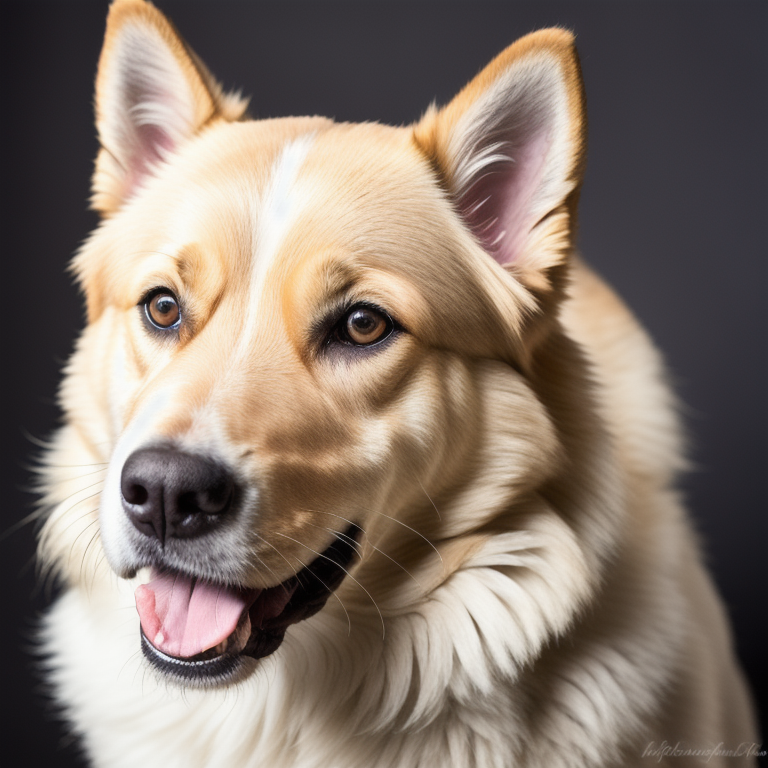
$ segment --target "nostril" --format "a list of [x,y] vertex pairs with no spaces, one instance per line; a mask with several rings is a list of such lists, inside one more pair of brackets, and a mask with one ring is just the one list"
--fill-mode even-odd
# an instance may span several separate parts
[[229,504],[232,495],[233,487],[232,483],[228,481],[223,481],[211,487],[203,489],[193,493],[186,494],[189,512],[200,512],[213,515],[219,514],[226,510]]
[[131,483],[122,489],[124,499],[130,504],[140,506],[145,505],[149,497],[149,493],[145,487],[136,483]]
[[177,507],[179,514],[184,515],[204,514],[209,515],[218,515],[225,511],[229,504],[229,493],[224,497],[212,497],[208,494],[204,493],[192,493],[183,494],[178,500]]

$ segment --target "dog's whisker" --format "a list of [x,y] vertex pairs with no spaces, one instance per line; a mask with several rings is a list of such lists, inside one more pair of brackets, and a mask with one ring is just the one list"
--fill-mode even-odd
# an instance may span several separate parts
[[[287,588],[283,581],[279,580],[278,574],[257,554],[253,553],[254,556],[260,565],[270,572],[275,579],[279,582],[277,586],[281,586],[283,590],[287,592]],[[281,556],[283,555],[278,552]]]
[[419,479],[417,481],[422,490],[432,505],[437,515],[438,519],[442,522],[442,519],[439,511],[433,500],[428,493]]
[[106,563],[106,554],[102,548],[101,552],[97,557],[95,565],[92,570],[90,587],[91,593],[95,586],[95,582],[99,571]]
[[145,690],[144,685],[145,687],[146,676],[148,671],[146,665],[139,665],[138,669],[142,671],[141,689],[141,693],[142,699],[145,698]]
[[39,508],[15,523],[11,524],[7,529],[0,534],[0,542],[16,533],[27,525],[37,520],[45,514],[45,510]]
[[[363,532],[370,547],[388,559],[402,570],[407,575],[423,590],[423,586],[409,570],[394,558],[372,543],[365,533]],[[347,541],[354,547],[358,555],[361,556],[362,552],[361,544],[351,537],[343,533],[336,532],[333,529],[309,523],[308,524],[314,527],[326,530]]]
[[[443,558],[436,546],[426,537],[418,531],[405,523],[377,510],[370,508],[362,508],[367,512],[378,514],[406,528],[421,538],[434,550],[444,567]],[[325,510],[317,510],[301,507],[302,511],[313,512],[319,514],[324,514],[333,516],[359,527],[359,524],[335,513]],[[366,531],[360,528],[370,545],[373,547],[371,540]]]
[[101,468],[93,471],[106,471],[109,466],[109,462],[97,462],[77,464],[58,464],[50,463],[44,459],[40,461],[39,465],[33,465],[29,468],[33,471],[44,471],[48,469],[66,469],[70,468],[77,469],[89,469],[92,467],[97,467]]
[[332,516],[344,521],[350,525],[353,525],[359,528],[365,537],[368,538],[368,535],[364,528],[359,523],[349,519],[336,513],[324,510],[319,510],[300,506],[299,511]]
[[127,657],[124,663],[121,667],[116,677],[117,681],[118,680],[129,663],[133,662],[136,658],[140,656],[140,649],[134,652]]
[[[108,566],[106,559],[106,554],[102,548],[101,553],[98,558],[96,564],[96,569],[100,568],[104,566]],[[111,572],[108,568],[108,573],[112,573]]]
[[278,531],[274,531],[275,534],[288,539],[307,549],[317,556],[327,560],[337,566],[354,582],[365,592],[378,612],[382,626],[382,639],[384,638],[386,631],[385,621],[382,613],[376,601],[370,593],[355,577],[351,575],[347,569],[341,566],[330,558],[322,553],[321,554],[302,542]]
[[[335,590],[333,590],[321,579],[315,574],[312,576],[318,580],[326,589],[339,603],[346,616],[348,624],[348,636],[351,635],[352,626],[349,614],[341,599]],[[298,556],[294,555],[294,557],[304,570],[309,567],[309,564],[304,563]]]
[[50,469],[86,469],[94,471],[106,471],[109,466],[109,461],[98,461],[75,463],[68,464],[62,463],[57,463],[51,459],[48,459],[44,454],[32,458],[29,464],[24,464],[24,468],[28,469],[36,473],[42,473]]
[[[39,516],[48,518],[55,513],[59,517],[69,517],[71,512],[81,505],[101,495],[101,490],[88,495],[74,501],[67,507],[58,506],[54,509],[44,508],[35,513]],[[62,536],[69,531],[72,527],[86,518],[94,514],[98,514],[99,508],[93,507],[85,510],[71,519],[58,534]],[[73,498],[70,495],[69,499]]]
[[422,591],[425,590],[423,586],[409,570],[397,560],[371,542],[369,538],[367,538],[368,543],[371,548],[385,557],[397,566],[417,584]]
[[41,438],[35,436],[25,428],[21,426],[20,431],[23,437],[34,445],[47,451],[53,449],[54,443],[52,440],[47,441]]
[[[88,552],[90,548],[96,539],[100,538],[100,527],[96,531],[91,537],[88,542],[82,556],[80,566],[80,578],[83,579],[83,570],[86,560],[88,556]],[[88,591],[89,597],[92,593],[92,590],[89,587]],[[98,517],[94,522],[98,523]]]
[[[51,514],[56,513],[60,516],[66,515],[78,505],[89,500],[98,497],[102,492],[103,488],[80,498],[74,499],[81,493],[95,487],[105,481],[101,480],[79,489],[66,497],[54,505],[47,505],[41,514]],[[72,502],[69,506],[65,506],[68,502]]]
[[355,538],[346,534],[335,530],[326,526],[318,525],[307,521],[306,524],[314,528],[332,533],[333,535],[343,539],[349,543],[353,548],[358,556],[361,556],[362,552],[361,545]]
[[[81,513],[66,525],[61,532],[62,535],[71,529],[76,524],[93,515],[98,513],[98,508],[90,508]],[[95,522],[98,518],[96,517],[91,523]],[[82,500],[86,501],[93,496]],[[67,511],[68,513],[75,505]]]
[[[136,680],[136,676],[140,673],[142,674],[142,678],[146,674],[146,670],[145,665],[140,663],[136,666],[131,682],[132,685],[135,685]],[[143,692],[143,678],[142,680],[142,694]]]
[[[315,578],[328,590],[329,594],[333,595],[337,600],[346,614],[349,627],[349,632],[351,635],[351,621],[347,610],[339,596],[332,590],[320,579],[315,574]],[[293,571],[294,567],[281,551],[273,544],[260,535],[259,539],[269,546],[282,557]],[[299,562],[302,568],[308,568],[307,564],[303,563],[300,558],[294,555],[295,559]],[[287,586],[282,582],[280,584],[287,592]],[[274,574],[274,571],[269,570]]]
[[434,550],[440,560],[444,570],[445,570],[445,564],[441,554],[435,544],[429,540],[429,539],[417,530],[400,520],[375,509],[366,508],[366,511],[382,516],[409,530],[418,536],[430,547]]
[[[71,562],[75,547],[80,537],[92,526],[98,523],[98,519],[94,519],[83,528],[77,535],[74,539],[71,545],[69,555],[69,561]],[[82,516],[80,519],[85,516]]]
[[[286,563],[293,572],[294,566],[275,545],[270,542],[263,537],[259,535],[258,539],[263,542],[268,546],[272,548]],[[280,583],[284,589],[288,589],[282,584],[282,580]],[[270,569],[270,570],[277,579],[277,575]]]
[[[106,465],[86,472],[73,473],[65,477],[59,478],[59,482],[67,483],[74,482],[82,478],[86,478],[99,473],[105,473],[109,470]],[[49,467],[30,468],[32,472],[42,474],[48,472]],[[55,468],[70,468],[68,467],[52,467]],[[76,468],[76,465],[71,468]],[[89,468],[88,466],[83,468]]]

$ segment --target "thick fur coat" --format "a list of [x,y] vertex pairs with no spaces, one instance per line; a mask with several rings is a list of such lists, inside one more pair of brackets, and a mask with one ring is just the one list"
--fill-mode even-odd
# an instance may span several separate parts
[[[40,560],[66,587],[44,623],[48,670],[60,702],[95,766],[327,768],[546,768],[699,764],[701,757],[660,754],[665,743],[690,751],[737,749],[756,740],[748,696],[734,658],[724,612],[705,571],[674,481],[684,464],[674,406],[657,352],[620,299],[574,254],[576,211],[585,158],[585,112],[580,72],[571,34],[555,28],[528,35],[503,52],[448,105],[409,127],[338,124],[319,117],[251,121],[239,96],[225,94],[159,11],[141,0],[117,0],[111,8],[95,93],[100,148],[93,181],[93,205],[104,217],[73,262],[87,301],[88,320],[60,389],[65,421],[46,457]],[[716,752],[709,766],[752,764]],[[218,624],[222,604],[234,607],[226,631]],[[184,606],[162,590],[187,589]]]

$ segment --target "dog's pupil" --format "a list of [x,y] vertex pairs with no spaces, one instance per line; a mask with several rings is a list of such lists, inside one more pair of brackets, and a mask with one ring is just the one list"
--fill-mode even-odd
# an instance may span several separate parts
[[152,302],[150,309],[157,322],[164,325],[169,326],[176,322],[178,318],[178,305],[174,297],[166,294],[157,296]]
[[353,314],[351,318],[351,322],[357,332],[365,333],[369,332],[376,326],[376,318],[372,316],[369,312],[359,311]]
[[359,309],[349,315],[347,322],[348,333],[353,341],[360,344],[371,343],[377,340],[384,327],[384,321],[379,315],[369,310]]

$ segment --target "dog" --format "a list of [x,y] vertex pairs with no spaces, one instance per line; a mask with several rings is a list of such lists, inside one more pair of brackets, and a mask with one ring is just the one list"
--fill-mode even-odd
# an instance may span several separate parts
[[65,588],[44,621],[47,672],[57,699],[94,766],[329,768],[546,768],[661,765],[750,765],[756,736],[749,698],[733,653],[724,611],[705,571],[674,481],[685,465],[675,405],[658,353],[631,313],[575,252],[577,206],[586,155],[585,100],[573,35],[559,28],[534,32],[508,47],[443,108],[430,107],[416,125],[341,124],[319,117],[249,120],[245,99],[224,91],[159,10],[144,0],[116,0],[110,8],[96,84],[97,155],[91,204],[103,217],[72,263],[87,302],[87,323],[65,372],[60,396],[66,418],[45,457],[39,562]]

